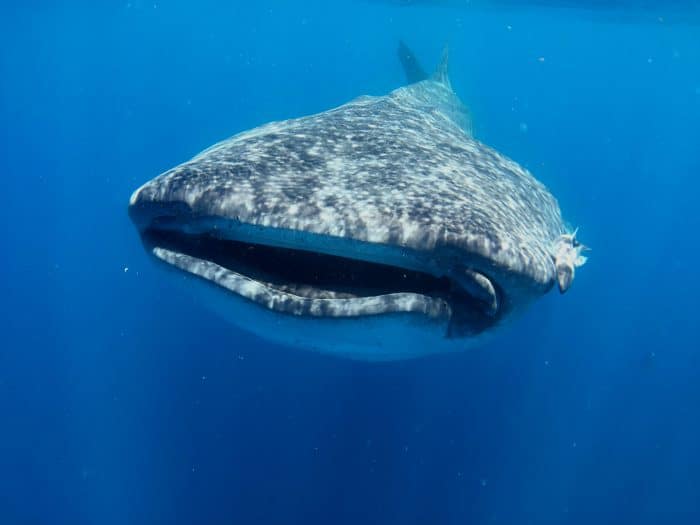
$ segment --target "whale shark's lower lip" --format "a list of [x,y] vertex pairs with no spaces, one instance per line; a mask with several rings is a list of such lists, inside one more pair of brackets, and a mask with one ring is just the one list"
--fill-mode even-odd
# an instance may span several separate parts
[[361,253],[352,258],[344,249],[342,255],[311,249],[311,245],[297,246],[276,246],[258,242],[254,239],[238,240],[222,237],[221,227],[208,230],[196,221],[170,223],[161,228],[163,221],[156,220],[142,230],[142,240],[156,258],[165,263],[278,313],[315,318],[346,318],[403,313],[420,314],[428,318],[445,320],[447,337],[475,336],[499,322],[501,312],[488,312],[483,302],[451,278],[392,264],[385,264],[363,259]]

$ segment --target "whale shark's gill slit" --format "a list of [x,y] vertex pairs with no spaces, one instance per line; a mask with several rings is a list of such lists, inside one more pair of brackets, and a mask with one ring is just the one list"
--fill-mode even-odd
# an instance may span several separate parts
[[143,232],[143,239],[146,244],[189,256],[202,261],[207,261],[270,287],[307,299],[344,299],[367,298],[392,294],[411,293],[445,301],[450,307],[452,317],[447,336],[455,336],[479,333],[493,325],[498,319],[484,314],[482,305],[447,277],[438,277],[422,272],[395,266],[300,249],[286,248],[219,238],[209,233],[190,234],[175,230],[153,228]]

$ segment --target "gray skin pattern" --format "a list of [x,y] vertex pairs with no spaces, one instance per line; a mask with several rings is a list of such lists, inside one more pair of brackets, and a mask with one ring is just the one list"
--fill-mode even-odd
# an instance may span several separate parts
[[[315,115],[266,124],[216,144],[190,160],[163,173],[136,190],[130,200],[130,217],[141,231],[154,227],[191,234],[210,233],[220,238],[309,251],[386,264],[450,279],[478,301],[485,315],[497,318],[496,326],[558,283],[562,294],[570,286],[576,267],[584,264],[583,248],[564,224],[556,199],[523,167],[473,138],[469,114],[449,85],[446,53],[435,75],[380,97],[363,96],[339,107]],[[261,310],[308,320],[383,316],[391,323],[401,314],[413,315],[413,325],[429,320],[441,323],[444,338],[451,339],[447,327],[453,308],[446,299],[412,292],[401,292],[365,297],[309,287],[303,289],[256,280],[206,260],[157,246],[149,248],[157,259],[220,288]],[[333,341],[310,346],[333,351]]]

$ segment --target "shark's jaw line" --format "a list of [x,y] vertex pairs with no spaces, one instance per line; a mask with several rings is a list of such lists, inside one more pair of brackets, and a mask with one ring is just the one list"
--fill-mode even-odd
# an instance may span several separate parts
[[235,222],[219,218],[165,217],[153,217],[141,229],[142,241],[158,260],[274,312],[305,318],[346,319],[397,314],[415,314],[445,325],[446,338],[458,338],[474,336],[494,326],[500,319],[500,312],[488,312],[482,300],[456,281],[427,264],[419,264],[406,250],[348,242],[328,243],[329,239],[286,235],[283,230],[243,227]]

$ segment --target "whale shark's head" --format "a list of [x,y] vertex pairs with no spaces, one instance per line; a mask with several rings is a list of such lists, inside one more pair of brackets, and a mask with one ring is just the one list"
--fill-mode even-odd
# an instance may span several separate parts
[[576,263],[565,248],[573,243],[557,242],[566,235],[556,200],[526,170],[471,137],[462,105],[452,92],[444,70],[437,76],[395,91],[384,97],[365,97],[318,115],[265,125],[222,142],[145,184],[131,196],[129,212],[149,253],[190,279],[187,287],[207,290],[207,303],[240,326],[269,339],[364,359],[394,359],[465,347],[551,288],[563,270]]

